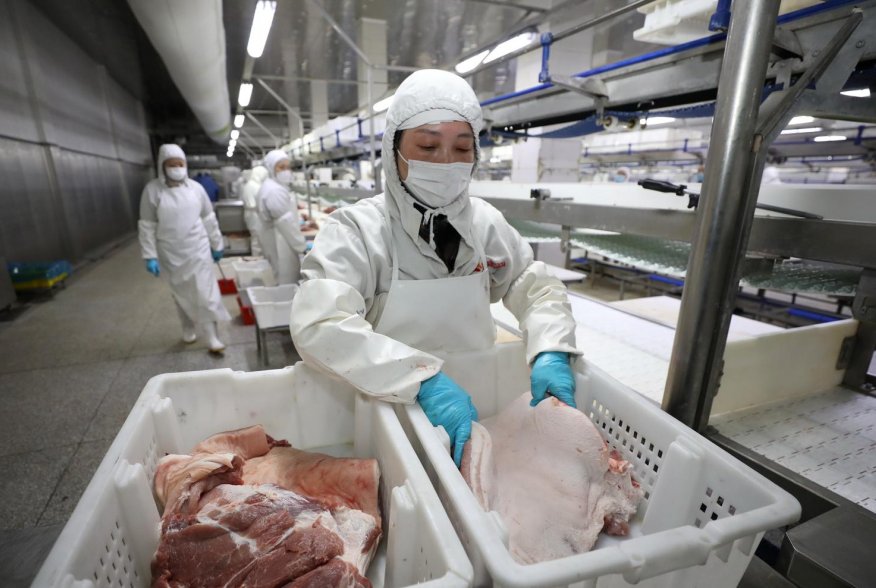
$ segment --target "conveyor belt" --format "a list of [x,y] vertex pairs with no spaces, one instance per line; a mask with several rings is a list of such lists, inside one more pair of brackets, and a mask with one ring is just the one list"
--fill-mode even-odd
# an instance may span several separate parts
[[[643,270],[680,278],[685,277],[690,248],[690,243],[628,234],[605,234],[599,231],[575,230],[570,234],[573,246]],[[741,285],[779,291],[840,296],[854,296],[861,270],[856,268],[835,267],[803,262],[778,263],[769,271],[746,274],[741,281]],[[511,219],[510,223],[530,242],[557,242],[560,238],[560,230],[553,226]]]
[[876,512],[876,398],[841,388],[836,388],[814,396],[750,409],[712,419],[711,423],[721,434],[820,485],[871,511]]

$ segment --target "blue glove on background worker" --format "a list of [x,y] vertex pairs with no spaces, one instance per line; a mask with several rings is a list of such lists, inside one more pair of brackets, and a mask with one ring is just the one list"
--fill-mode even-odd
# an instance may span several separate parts
[[417,399],[426,415],[434,426],[443,426],[450,437],[450,444],[456,466],[460,467],[464,447],[471,435],[471,422],[478,419],[477,411],[473,405],[469,395],[455,382],[442,371],[434,376],[422,382]]
[[224,250],[220,249],[221,250],[211,250],[214,262],[218,262],[223,256]]
[[159,276],[160,272],[158,260],[153,258],[151,259],[146,259],[145,262],[147,271],[157,277]]
[[553,396],[569,406],[576,408],[575,397],[575,379],[569,361],[569,354],[565,352],[549,352],[539,353],[532,365],[531,374],[531,391],[533,398],[530,405],[534,407],[549,395]]

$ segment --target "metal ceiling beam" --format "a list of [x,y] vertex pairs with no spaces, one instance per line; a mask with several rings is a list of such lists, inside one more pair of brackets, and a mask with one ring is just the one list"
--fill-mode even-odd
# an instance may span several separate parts
[[[647,4],[653,2],[653,0],[635,0],[629,4],[595,17],[584,22],[564,30],[553,35],[552,43],[555,43],[565,38],[601,24],[618,16],[620,16]],[[464,77],[471,77],[481,72],[492,68],[499,64],[531,52],[542,48],[541,40],[539,39],[523,48],[505,55],[488,63],[461,75]]]
[[354,80],[348,80],[333,78],[317,78],[301,76],[267,75],[253,75],[252,79],[261,79],[271,81],[292,81],[315,82],[325,82],[331,84],[354,85],[366,85],[368,81]]
[[549,9],[525,4],[518,4],[511,2],[506,2],[499,0],[469,0],[470,2],[487,4],[500,6],[506,8],[512,8],[524,10],[528,12],[535,12],[542,13],[549,12]]

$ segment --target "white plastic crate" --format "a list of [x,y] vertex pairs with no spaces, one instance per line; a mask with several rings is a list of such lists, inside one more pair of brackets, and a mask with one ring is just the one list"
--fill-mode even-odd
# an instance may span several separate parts
[[257,286],[276,286],[276,280],[269,262],[265,259],[256,259],[254,260],[236,260],[232,262],[235,275],[235,280],[239,289]]
[[373,457],[379,461],[381,479],[380,492],[384,535],[368,574],[375,587],[419,585],[423,587],[468,586],[472,582],[472,567],[423,468],[419,462],[390,405],[361,396],[342,383],[332,381],[301,364],[286,369],[251,373],[235,372],[228,369],[162,375],[152,378],[144,389],[34,581],[34,586],[75,588],[106,587],[134,588],[151,585],[150,563],[159,541],[159,512],[152,496],[151,482],[159,459],[166,453],[189,452],[199,441],[218,432],[260,423],[273,437],[287,439],[293,446],[340,456]]
[[[419,405],[395,407],[400,419],[429,473],[475,568],[475,586],[539,587],[572,585],[590,588],[707,586],[716,588],[737,586],[764,532],[798,520],[801,506],[792,496],[671,417],[644,398],[597,369],[578,364],[576,401],[579,409],[590,417],[608,443],[633,464],[635,479],[642,485],[646,495],[631,523],[631,534],[624,539],[602,535],[593,550],[587,553],[530,565],[517,564],[507,548],[507,535],[497,514],[483,511],[450,458],[446,434],[432,427]],[[488,417],[529,389],[528,374],[509,385],[507,379],[490,387],[479,374],[484,368],[484,358],[451,358],[444,366],[470,392],[481,417]],[[495,371],[500,374],[509,371],[500,362]]]
[[290,314],[292,301],[298,290],[298,286],[294,284],[286,284],[272,287],[251,287],[246,290],[255,315],[257,324],[261,329],[281,326],[288,326],[290,322]]

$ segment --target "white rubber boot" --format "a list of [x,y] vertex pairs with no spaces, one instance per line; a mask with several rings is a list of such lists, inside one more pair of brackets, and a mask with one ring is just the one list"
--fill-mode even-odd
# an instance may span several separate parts
[[189,344],[194,343],[197,339],[196,325],[178,305],[177,309],[182,325],[183,336],[182,338],[184,343]]
[[218,333],[217,324],[214,322],[209,322],[204,324],[205,333],[207,337],[208,349],[210,353],[223,354],[226,346],[218,337]]

